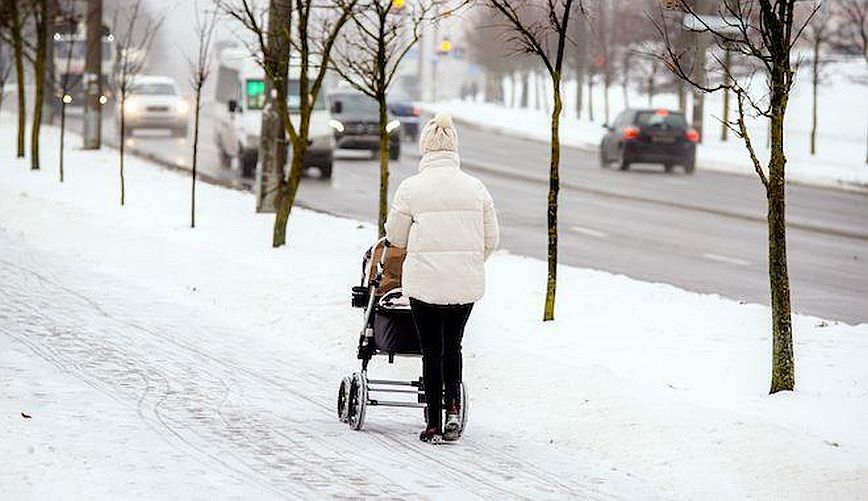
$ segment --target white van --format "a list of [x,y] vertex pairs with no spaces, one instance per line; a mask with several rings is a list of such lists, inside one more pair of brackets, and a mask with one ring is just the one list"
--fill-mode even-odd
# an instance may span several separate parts
[[[263,108],[266,101],[266,88],[264,71],[248,52],[242,49],[228,48],[220,52],[216,88],[216,101],[222,105],[218,107],[214,137],[224,167],[229,167],[233,158],[237,159],[243,176],[254,177],[256,170]],[[331,178],[335,144],[334,131],[330,125],[330,115],[325,102],[325,89],[319,92],[311,117],[309,137],[311,141],[304,162],[305,167],[315,167],[319,169],[323,178]],[[289,107],[292,121],[297,126],[299,118],[298,74],[300,69],[291,67],[288,84]]]

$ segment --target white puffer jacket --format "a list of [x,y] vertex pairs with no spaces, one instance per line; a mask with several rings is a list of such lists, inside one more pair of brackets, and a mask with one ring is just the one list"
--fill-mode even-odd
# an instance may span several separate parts
[[449,151],[427,152],[421,159],[419,173],[403,181],[396,192],[386,224],[387,239],[394,245],[406,248],[407,254],[403,267],[402,287],[405,295],[432,304],[463,304],[475,302],[483,296],[485,289],[485,276],[484,263],[497,246],[499,238],[498,223],[492,198],[481,181],[461,171],[459,154]]

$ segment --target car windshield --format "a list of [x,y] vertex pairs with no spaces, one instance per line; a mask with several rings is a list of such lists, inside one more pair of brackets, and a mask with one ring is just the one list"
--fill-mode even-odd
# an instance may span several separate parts
[[333,101],[342,103],[342,113],[351,113],[374,114],[378,114],[378,105],[376,101],[367,96],[360,94],[341,94],[333,96]]
[[173,85],[166,83],[146,83],[144,84],[136,84],[131,88],[130,93],[134,95],[175,95],[175,89]]
[[[248,79],[246,82],[245,95],[246,93],[247,107],[250,110],[261,110],[264,108],[266,99],[266,86],[264,80],[260,79]],[[299,84],[298,80],[290,80],[288,84],[288,107],[290,112],[298,112],[300,103],[299,90]],[[325,104],[322,91],[320,92],[314,105],[314,110],[320,110],[325,109]]]
[[657,111],[639,112],[637,115],[637,124],[641,127],[650,127],[652,128],[666,126],[670,128],[686,128],[687,124],[683,113],[676,113],[665,110],[659,110]]

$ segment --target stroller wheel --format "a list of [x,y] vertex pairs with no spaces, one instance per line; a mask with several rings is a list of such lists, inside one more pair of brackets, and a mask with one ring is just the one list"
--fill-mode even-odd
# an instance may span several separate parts
[[361,373],[354,373],[350,384],[348,404],[348,422],[351,428],[355,430],[361,430],[364,425],[365,414],[367,403],[367,382],[365,374]]
[[348,375],[342,379],[339,388],[337,400],[337,414],[340,421],[345,423],[348,422],[348,404],[351,379]]

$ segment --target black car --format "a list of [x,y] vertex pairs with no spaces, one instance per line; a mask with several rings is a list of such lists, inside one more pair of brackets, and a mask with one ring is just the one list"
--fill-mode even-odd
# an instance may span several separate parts
[[[348,91],[329,94],[330,112],[332,119],[330,123],[335,132],[336,148],[358,150],[369,150],[375,155],[379,152],[379,108],[377,102],[364,94]],[[401,127],[399,121],[389,114],[387,129],[390,135],[389,154],[390,159],[396,160],[400,159],[401,143]]]
[[601,165],[605,167],[614,161],[622,170],[628,170],[631,164],[640,163],[651,163],[662,164],[667,172],[671,172],[676,164],[682,166],[688,174],[693,172],[695,168],[696,145],[699,139],[697,131],[689,126],[683,112],[665,109],[628,109],[621,113],[611,126],[606,126],[608,132],[603,138],[600,148]]
[[396,117],[401,122],[402,135],[405,139],[413,141],[417,140],[419,131],[420,110],[411,99],[400,96],[389,96],[389,112]]

